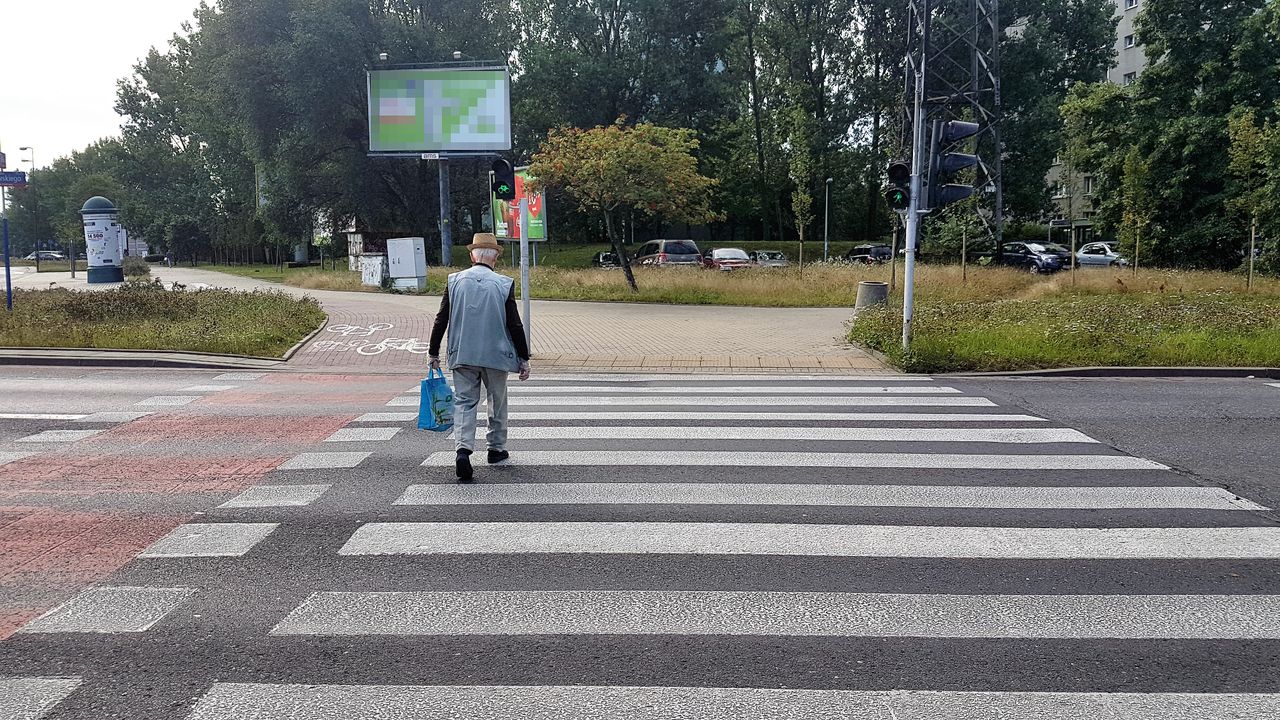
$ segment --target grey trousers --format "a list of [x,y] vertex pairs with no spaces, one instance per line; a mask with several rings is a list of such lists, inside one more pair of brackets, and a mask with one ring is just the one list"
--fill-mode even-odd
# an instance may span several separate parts
[[488,450],[506,450],[508,414],[507,372],[494,369],[469,366],[460,366],[452,369],[454,380],[454,436],[456,449],[474,450],[475,439],[477,407],[481,398],[481,387],[487,390],[488,410],[488,431],[486,437]]

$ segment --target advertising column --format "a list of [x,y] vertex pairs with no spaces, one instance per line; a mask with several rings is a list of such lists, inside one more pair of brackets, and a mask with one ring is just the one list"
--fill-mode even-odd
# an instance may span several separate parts
[[88,264],[87,281],[92,284],[107,283],[118,283],[124,281],[120,235],[121,229],[118,222],[118,209],[107,199],[99,195],[88,200],[81,209],[85,235]]

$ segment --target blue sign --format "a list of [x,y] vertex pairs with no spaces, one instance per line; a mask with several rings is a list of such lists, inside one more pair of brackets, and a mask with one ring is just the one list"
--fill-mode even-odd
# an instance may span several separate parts
[[25,187],[27,183],[27,177],[25,172],[0,172],[0,187]]

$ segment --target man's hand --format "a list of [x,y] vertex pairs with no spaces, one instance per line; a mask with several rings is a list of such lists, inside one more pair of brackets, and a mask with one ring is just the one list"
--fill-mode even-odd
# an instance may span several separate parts
[[520,362],[519,369],[519,381],[526,381],[530,378],[531,369],[529,361],[525,360]]
[[431,356],[429,359],[429,367],[434,370],[441,370],[441,364],[439,356]]

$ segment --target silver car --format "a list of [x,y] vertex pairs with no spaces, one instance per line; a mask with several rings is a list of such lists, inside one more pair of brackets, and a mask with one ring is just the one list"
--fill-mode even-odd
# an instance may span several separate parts
[[1076,255],[1078,265],[1082,267],[1123,267],[1129,265],[1128,261],[1117,252],[1114,243],[1102,242],[1087,243],[1080,248]]
[[750,252],[750,260],[758,267],[766,268],[777,267],[787,267],[789,263],[784,253],[780,251],[772,250],[762,250]]

